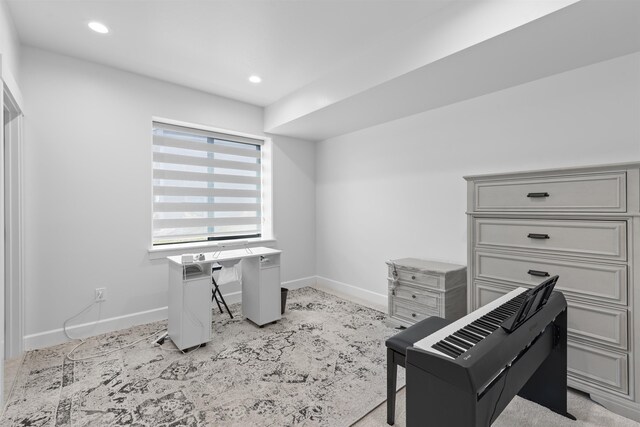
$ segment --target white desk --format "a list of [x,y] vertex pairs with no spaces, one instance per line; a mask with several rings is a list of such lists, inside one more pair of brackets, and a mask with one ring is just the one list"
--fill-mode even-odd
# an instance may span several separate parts
[[[167,257],[169,266],[169,319],[168,332],[171,339],[180,349],[185,349],[210,341],[211,337],[212,286],[211,277],[212,264],[218,262],[242,260],[242,316],[261,326],[281,319],[280,294],[280,250],[262,247],[232,250],[205,253],[205,259],[183,265],[181,256]],[[183,268],[191,264],[202,265],[202,273],[186,277]]]

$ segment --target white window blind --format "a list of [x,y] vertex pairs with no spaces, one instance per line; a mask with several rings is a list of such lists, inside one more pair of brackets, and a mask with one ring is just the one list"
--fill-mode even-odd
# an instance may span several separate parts
[[153,122],[153,245],[261,237],[262,220],[261,177],[261,140]]

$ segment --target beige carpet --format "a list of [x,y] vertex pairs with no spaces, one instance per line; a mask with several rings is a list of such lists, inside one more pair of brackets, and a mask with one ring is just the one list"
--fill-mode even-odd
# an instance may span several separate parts
[[[640,426],[640,424],[613,413],[578,392],[568,391],[568,407],[570,413],[576,417],[578,421],[571,421],[545,408],[523,399],[516,397],[499,417],[493,425],[495,427],[552,427],[556,426],[579,427],[625,427]],[[379,427],[386,426],[386,401],[358,422],[353,427]],[[405,387],[397,393],[396,410],[396,421],[395,426],[400,427],[406,426]],[[425,420],[425,426],[428,426],[428,420]]]

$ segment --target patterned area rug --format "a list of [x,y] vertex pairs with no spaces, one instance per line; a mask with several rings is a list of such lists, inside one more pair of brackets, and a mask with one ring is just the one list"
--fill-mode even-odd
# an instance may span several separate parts
[[[290,291],[287,311],[280,322],[260,328],[241,318],[239,305],[231,306],[235,319],[214,313],[213,339],[207,346],[183,356],[168,339],[161,347],[147,340],[131,348],[89,361],[75,362],[65,361],[64,356],[75,344],[70,343],[27,353],[0,424],[15,426],[93,426],[124,425],[158,427],[193,426],[283,426],[288,425],[349,426],[385,399],[386,385],[386,356],[384,340],[396,332],[384,324],[385,314],[311,288]],[[131,342],[166,326],[163,321],[92,338],[75,355],[82,357]],[[404,386],[404,377],[399,377],[398,386]]]

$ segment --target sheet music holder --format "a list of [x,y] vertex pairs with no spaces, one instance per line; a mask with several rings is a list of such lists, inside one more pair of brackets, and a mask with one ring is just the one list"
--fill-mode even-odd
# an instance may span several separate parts
[[511,333],[524,323],[545,305],[554,288],[559,276],[557,275],[551,277],[527,292],[526,296],[516,314],[504,321],[501,326],[507,333]]

